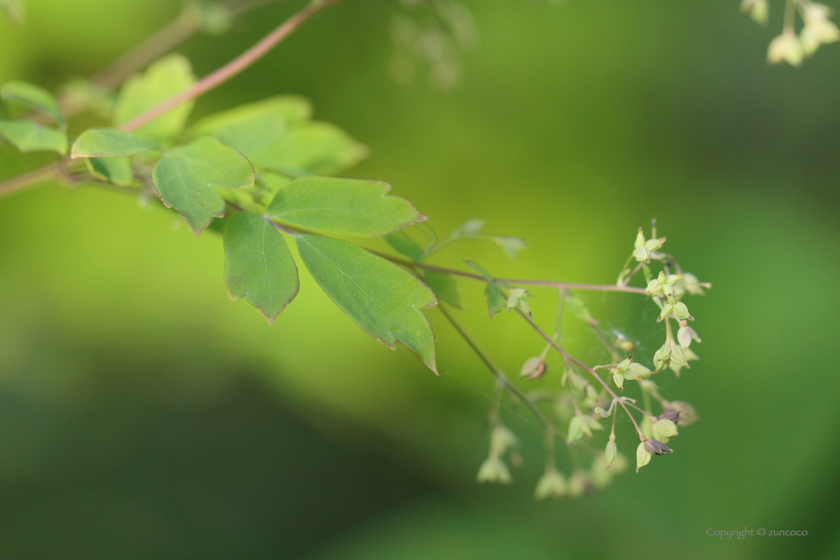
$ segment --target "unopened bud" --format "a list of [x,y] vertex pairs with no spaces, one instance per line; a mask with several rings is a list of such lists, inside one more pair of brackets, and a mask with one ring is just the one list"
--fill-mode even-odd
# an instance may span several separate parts
[[646,439],[643,443],[644,447],[649,454],[654,455],[663,455],[666,453],[673,452],[673,450],[663,443],[654,439]]

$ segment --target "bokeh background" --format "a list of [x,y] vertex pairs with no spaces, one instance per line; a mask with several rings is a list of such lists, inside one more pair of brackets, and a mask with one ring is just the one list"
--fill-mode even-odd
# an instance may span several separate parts
[[[535,502],[531,495],[542,466],[541,433],[526,413],[506,407],[503,418],[522,440],[524,464],[511,487],[478,486],[473,479],[486,453],[490,375],[434,309],[428,312],[439,341],[439,379],[403,348],[390,353],[340,314],[303,270],[300,295],[271,327],[244,301],[230,303],[223,288],[221,238],[172,228],[173,214],[155,206],[142,210],[131,198],[93,188],[68,189],[48,184],[0,201],[0,557],[11,559],[255,558],[382,559],[840,558],[838,326],[840,273],[840,142],[840,46],[827,46],[800,69],[767,66],[765,48],[780,27],[781,2],[772,2],[770,28],[761,28],[738,12],[738,2],[572,1],[559,5],[523,0],[467,0],[480,36],[476,46],[463,54],[461,83],[444,94],[420,79],[398,86],[389,72],[394,45],[388,31],[389,2],[350,0],[321,14],[244,74],[198,100],[193,117],[283,92],[311,98],[318,118],[337,123],[369,146],[372,156],[349,175],[383,179],[416,204],[441,234],[470,218],[484,218],[488,231],[525,237],[531,247],[515,262],[494,247],[471,241],[443,251],[437,263],[455,266],[469,257],[506,276],[611,283],[632,246],[635,230],[654,217],[686,269],[715,284],[707,298],[689,301],[702,340],[700,362],[676,382],[671,375],[660,383],[665,397],[693,402],[703,421],[681,431],[674,454],[621,476],[606,491],[577,501]],[[29,19],[20,29],[0,21],[0,80],[21,79],[55,87],[74,75],[91,75],[174,17],[181,3],[167,0],[29,0]],[[543,344],[511,315],[486,319],[479,286],[463,283],[468,306],[460,317],[511,374]],[[203,76],[250,45],[297,7],[287,1],[249,14],[223,37],[198,36],[179,48]],[[649,305],[632,297],[587,295],[607,324],[641,341],[648,337]],[[705,531],[740,527],[808,531],[808,536],[717,540]],[[21,157],[0,147],[0,177],[35,167],[44,157]],[[549,290],[533,299],[540,323],[551,329],[554,297]],[[571,325],[569,344],[586,359],[595,342]],[[619,424],[619,448],[633,458],[632,431],[627,421]],[[522,387],[557,386],[556,366],[544,381]]]

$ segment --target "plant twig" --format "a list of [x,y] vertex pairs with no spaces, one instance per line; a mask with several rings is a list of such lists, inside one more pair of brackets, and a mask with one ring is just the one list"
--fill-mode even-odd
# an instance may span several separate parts
[[[514,285],[531,285],[543,287],[550,287],[565,290],[578,289],[576,290],[609,291],[643,294],[647,295],[646,289],[625,286],[611,285],[581,284],[575,283],[535,280],[501,278],[493,279],[502,283]],[[411,261],[374,250],[368,249],[371,253],[406,267],[415,267],[436,272],[453,275],[487,283],[487,279],[478,274],[463,271],[424,263]]]
[[59,169],[60,162],[54,162],[47,165],[24,174],[13,177],[0,183],[0,197],[8,195],[52,178]]
[[122,130],[131,131],[139,128],[184,102],[191,100],[215,88],[245,70],[266,54],[294,31],[304,22],[323,9],[342,0],[322,0],[318,2],[312,2],[285,21],[255,45],[233,60],[200,80],[186,90],[172,97],[120,126]]
[[523,394],[514,386],[510,384],[505,375],[495,364],[487,354],[479,347],[477,343],[452,315],[443,304],[436,306],[448,321],[481,360],[493,374],[499,385],[508,391],[518,400],[528,408],[540,424],[544,430],[553,430],[540,410]]

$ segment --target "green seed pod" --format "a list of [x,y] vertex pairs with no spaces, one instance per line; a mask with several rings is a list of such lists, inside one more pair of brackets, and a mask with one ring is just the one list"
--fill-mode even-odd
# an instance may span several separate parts
[[646,449],[645,443],[651,440],[647,440],[644,442],[640,443],[637,449],[636,456],[637,454],[637,465],[636,472],[638,473],[640,468],[646,465],[650,462],[651,456],[650,452]]
[[617,446],[613,438],[608,441],[605,452],[606,460],[606,465],[608,469],[615,459],[617,452]]

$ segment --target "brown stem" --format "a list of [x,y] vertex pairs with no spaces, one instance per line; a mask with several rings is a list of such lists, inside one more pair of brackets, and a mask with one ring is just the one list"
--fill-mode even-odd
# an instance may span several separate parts
[[201,79],[188,89],[172,97],[120,126],[122,130],[131,131],[139,128],[184,102],[195,98],[218,86],[242,72],[262,57],[299,27],[305,21],[326,7],[336,3],[342,0],[322,0],[318,2],[312,2],[281,24],[264,38],[244,53],[227,64]]
[[60,166],[59,162],[54,162],[38,169],[32,171],[12,178],[6,181],[0,182],[0,197],[8,195],[28,188],[53,177]]
[[[555,288],[563,290],[577,289],[579,290],[612,291],[630,293],[648,294],[644,289],[632,287],[612,285],[578,284],[574,283],[520,279],[501,278],[495,280],[506,284],[517,285],[530,285]],[[396,263],[409,267],[415,267],[436,272],[453,275],[483,282],[488,281],[481,275],[419,262],[414,262],[374,250],[369,250],[371,253]]]

